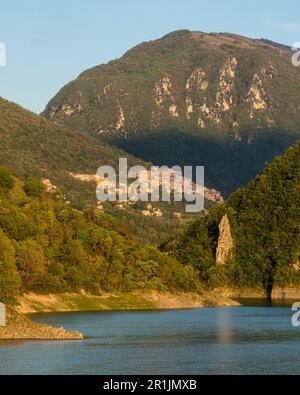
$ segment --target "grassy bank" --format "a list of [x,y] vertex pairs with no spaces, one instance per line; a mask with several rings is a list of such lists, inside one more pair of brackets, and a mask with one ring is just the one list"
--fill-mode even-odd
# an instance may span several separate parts
[[237,305],[237,303],[225,296],[218,293],[202,292],[201,294],[191,293],[181,293],[173,294],[168,292],[148,291],[150,292],[128,293],[107,293],[97,296],[84,293],[78,294],[44,295],[39,295],[31,293],[26,294],[18,299],[19,304],[18,311],[23,314],[47,312],[89,311],[131,310],[177,309],[186,308],[216,307],[219,306],[230,306]]
[[[145,310],[168,309],[202,308],[207,307],[218,307],[237,306],[240,304],[235,300],[246,299],[264,299],[265,295],[263,290],[253,289],[231,289],[224,288],[213,291],[203,291],[200,293],[175,293],[154,291],[123,293],[125,292],[104,293],[100,295],[93,295],[82,292],[81,294],[74,293],[43,295],[32,293],[27,293],[17,299],[19,304],[17,307],[18,312],[24,314],[50,312],[71,312],[82,311]],[[291,288],[279,289],[274,289],[273,296],[274,300],[280,300],[284,299],[293,300],[300,300],[300,288]]]

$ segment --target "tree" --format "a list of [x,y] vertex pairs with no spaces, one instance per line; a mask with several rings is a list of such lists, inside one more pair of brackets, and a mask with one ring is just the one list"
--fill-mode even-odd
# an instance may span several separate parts
[[18,241],[22,241],[30,237],[33,237],[36,233],[36,226],[34,222],[30,216],[25,215],[23,210],[17,207],[13,206],[0,212],[0,226],[10,238]]
[[25,180],[24,189],[25,193],[30,197],[37,198],[41,198],[45,189],[43,183],[38,179],[33,178],[29,178]]
[[11,241],[0,231],[0,299],[4,301],[8,298],[12,297],[19,293],[21,285],[21,281],[15,263],[15,250],[13,245]]
[[182,265],[156,248],[144,245],[120,235],[116,219],[101,212],[91,210],[87,213],[83,213],[51,198],[51,195],[43,194],[43,187],[39,180],[28,178],[23,187],[21,181],[17,181],[13,189],[8,192],[0,189],[1,198],[0,217],[0,298],[4,300],[17,295],[21,291],[30,290],[46,294],[50,292],[56,293],[83,290],[97,293],[101,290],[164,289],[180,289],[186,280],[190,283],[188,268],[180,273],[179,269]]
[[15,182],[10,170],[6,168],[2,167],[0,167],[0,187],[3,188],[12,189],[14,186]]
[[33,286],[41,277],[45,272],[45,260],[44,253],[42,249],[35,240],[27,240],[22,242],[17,245],[16,254],[16,263],[25,288],[29,288]]

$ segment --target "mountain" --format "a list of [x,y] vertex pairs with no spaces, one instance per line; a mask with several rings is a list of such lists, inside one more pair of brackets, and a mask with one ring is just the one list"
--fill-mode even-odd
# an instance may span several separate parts
[[[99,166],[110,165],[118,169],[120,157],[127,157],[129,165],[144,163],[125,152],[100,141],[91,135],[83,133],[76,134],[66,128],[28,111],[17,105],[0,98],[0,166],[5,166],[13,170],[14,174],[24,179],[28,177],[36,177],[44,180],[46,186],[49,191],[59,188],[73,207],[80,209],[90,205],[96,208],[96,192],[95,175]],[[141,210],[134,207],[127,207],[125,211],[113,206],[107,206],[106,211],[118,219],[120,229],[129,237],[141,240],[147,243],[159,244],[172,234],[174,235],[180,231],[180,223],[174,216],[171,208],[164,214],[163,218],[142,216]]]
[[31,176],[50,180],[67,194],[67,199],[71,200],[73,204],[81,205],[81,201],[95,201],[96,185],[82,182],[74,175],[81,174],[95,174],[100,165],[111,165],[118,169],[119,157],[128,157],[131,164],[141,162],[122,151],[107,145],[90,135],[83,134],[75,135],[69,130],[28,111],[17,105],[0,98],[0,165],[13,169],[16,175],[23,178]]
[[275,286],[280,287],[300,285],[300,267],[299,263],[300,251],[300,142],[286,151],[284,155],[275,159],[257,178],[250,182],[248,186],[235,192],[224,205],[212,209],[207,216],[199,219],[177,238],[165,246],[165,249],[171,251],[176,258],[184,264],[191,264],[199,270],[203,281],[215,285],[229,285],[240,289],[251,288],[264,289],[269,300]]
[[288,47],[266,40],[257,40],[226,33],[209,34],[185,30],[171,33],[160,39],[138,45],[119,59],[83,72],[77,79],[66,86],[50,101],[42,115],[63,124],[78,132],[88,132],[102,140],[113,144],[142,159],[160,165],[204,165],[206,169],[206,186],[219,190],[226,196],[252,179],[271,161],[300,138],[300,84],[299,71],[291,62],[292,53]]
[[30,178],[24,182],[12,176],[8,169],[0,168],[0,198],[1,202],[0,217],[0,301],[8,301],[25,291],[34,291],[42,294],[87,291],[97,294],[102,291],[127,291],[156,289],[157,290],[200,290],[198,277],[192,266],[184,266],[172,258],[160,252],[156,248],[132,241],[119,233],[115,219],[97,210],[80,212],[65,203],[57,191],[48,193],[44,189],[40,180]]
[[[0,98],[0,166],[5,166],[11,168],[17,176],[22,178],[35,177],[42,179],[49,190],[55,189],[57,187],[63,191],[66,200],[74,207],[82,209],[88,206],[97,207],[96,194],[96,172],[99,166],[111,166],[118,171],[119,165],[119,158],[127,157],[129,166],[138,165],[149,167],[149,164],[145,163],[122,150],[114,147],[89,134],[82,132],[74,133],[72,128],[66,128],[28,111],[17,105]],[[106,212],[118,218],[119,223],[126,235],[148,243],[160,244],[170,236],[180,231],[180,222],[177,218],[185,219],[184,204],[157,204],[150,208],[148,204],[117,204],[106,204],[104,208]],[[208,206],[218,203],[222,198],[217,191],[205,190],[206,202]]]

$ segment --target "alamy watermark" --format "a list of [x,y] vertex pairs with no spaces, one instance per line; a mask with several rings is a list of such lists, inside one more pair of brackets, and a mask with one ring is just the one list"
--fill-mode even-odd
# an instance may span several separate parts
[[[143,166],[135,166],[128,169],[128,162],[126,158],[120,158],[118,173],[112,166],[103,166],[99,168],[96,175],[97,181],[97,197],[100,202],[155,202],[186,202],[186,213],[200,213],[204,208],[204,195],[205,191],[204,184],[204,167],[197,166],[194,170],[192,166],[186,166],[182,169],[179,165],[171,168],[164,166],[161,167],[153,166],[148,170]],[[130,183],[129,180],[135,180]]]
[[296,328],[300,327],[300,302],[293,303],[292,310],[294,313],[292,317],[292,325]]
[[0,67],[5,67],[6,65],[6,45],[2,42],[0,42]]

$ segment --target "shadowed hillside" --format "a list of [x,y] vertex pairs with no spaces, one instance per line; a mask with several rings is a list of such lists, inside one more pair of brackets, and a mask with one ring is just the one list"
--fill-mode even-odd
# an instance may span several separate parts
[[228,33],[212,34],[184,30],[171,33],[161,39],[140,44],[118,59],[83,72],[77,79],[66,86],[50,101],[43,114],[48,118],[69,126],[74,132],[86,131],[104,141],[108,141],[145,160],[161,165],[204,165],[206,169],[206,183],[208,187],[215,188],[228,195],[254,177],[276,156],[280,154],[300,137],[300,87],[299,70],[291,64],[292,54],[288,47],[265,40],[255,40]]

